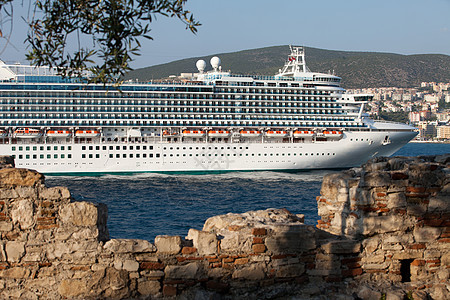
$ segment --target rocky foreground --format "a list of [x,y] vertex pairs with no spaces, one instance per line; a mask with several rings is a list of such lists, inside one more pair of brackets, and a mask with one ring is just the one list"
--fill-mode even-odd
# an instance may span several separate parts
[[107,217],[107,206],[74,201],[66,187],[46,187],[43,175],[31,170],[15,169],[10,158],[2,158],[0,176],[0,298],[5,299],[148,299],[167,298],[190,299],[232,299],[236,298],[263,299],[447,299],[450,292],[449,274],[450,264],[450,155],[412,158],[382,158],[371,161],[362,167],[327,176],[323,180],[321,195],[317,197],[320,219],[317,226],[304,225],[302,215],[295,215],[284,209],[272,209],[211,217],[206,221],[202,231],[191,229],[185,238],[178,236],[156,236],[154,244],[144,240],[110,239],[106,225]]

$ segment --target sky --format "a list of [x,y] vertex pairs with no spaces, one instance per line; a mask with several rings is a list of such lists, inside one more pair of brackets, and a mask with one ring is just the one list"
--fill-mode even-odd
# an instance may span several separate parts
[[[180,59],[256,48],[291,44],[332,50],[385,52],[403,54],[423,54],[436,53],[450,55],[450,0],[381,0],[375,1],[361,0],[220,0],[188,0],[186,6],[201,24],[197,34],[192,34],[179,19],[158,16],[151,26],[153,40],[142,42],[141,56],[135,58],[131,66],[137,68],[160,64]],[[26,63],[25,54],[27,50],[24,42],[26,35],[26,27],[24,21],[16,16],[25,13],[27,8],[15,7],[15,21],[10,44],[5,47],[5,40],[0,38],[0,59],[9,62],[19,62]]]

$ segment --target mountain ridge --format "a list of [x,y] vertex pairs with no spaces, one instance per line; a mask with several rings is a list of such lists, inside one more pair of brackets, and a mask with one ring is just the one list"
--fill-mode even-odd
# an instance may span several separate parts
[[[306,64],[312,71],[326,73],[333,70],[342,80],[343,88],[388,87],[401,87],[405,88],[418,86],[422,82],[450,82],[450,56],[442,54],[418,54],[406,55],[393,53],[328,50],[310,47],[305,47]],[[274,75],[283,65],[290,52],[288,45],[283,45],[237,51],[183,59],[163,64],[132,70],[123,79],[137,79],[144,81],[163,78],[181,73],[197,72],[195,65],[197,60],[202,59],[208,62],[212,56],[220,57],[223,70],[230,70],[235,74],[264,75]]]

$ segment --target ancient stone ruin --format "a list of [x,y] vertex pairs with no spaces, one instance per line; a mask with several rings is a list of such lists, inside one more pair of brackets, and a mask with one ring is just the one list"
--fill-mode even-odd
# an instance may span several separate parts
[[302,215],[295,215],[284,209],[272,209],[211,217],[206,221],[202,230],[191,229],[185,238],[178,236],[157,236],[154,242],[132,239],[110,239],[107,234],[107,206],[75,201],[65,187],[46,187],[43,175],[30,170],[12,168],[14,163],[7,157],[0,161],[0,182],[0,299],[150,299],[165,298],[194,299],[233,299],[238,298],[259,299],[285,298],[304,299],[447,299],[450,292],[449,276],[450,258],[450,154],[445,156],[410,158],[382,158],[371,161],[362,167],[326,176],[323,181],[321,195],[317,197],[320,219],[317,226],[304,225]]

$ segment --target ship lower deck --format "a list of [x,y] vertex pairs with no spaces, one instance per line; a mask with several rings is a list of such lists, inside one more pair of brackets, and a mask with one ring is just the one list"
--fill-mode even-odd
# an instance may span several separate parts
[[46,143],[38,143],[32,140],[24,140],[19,143],[6,143],[0,145],[0,153],[15,156],[16,167],[34,169],[43,173],[88,173],[99,172],[106,173],[129,172],[194,172],[272,170],[297,170],[343,168],[361,165],[371,158],[378,156],[388,156],[393,154],[415,136],[415,132],[401,131],[392,132],[376,131],[365,132],[353,131],[346,131],[340,140],[319,141],[315,140],[306,141],[286,139],[276,139],[264,142],[258,139],[235,142],[230,140],[210,142],[172,140],[168,142],[155,139],[151,142],[129,140],[123,141],[105,141],[101,139],[89,139],[83,142],[79,140],[57,141]]

